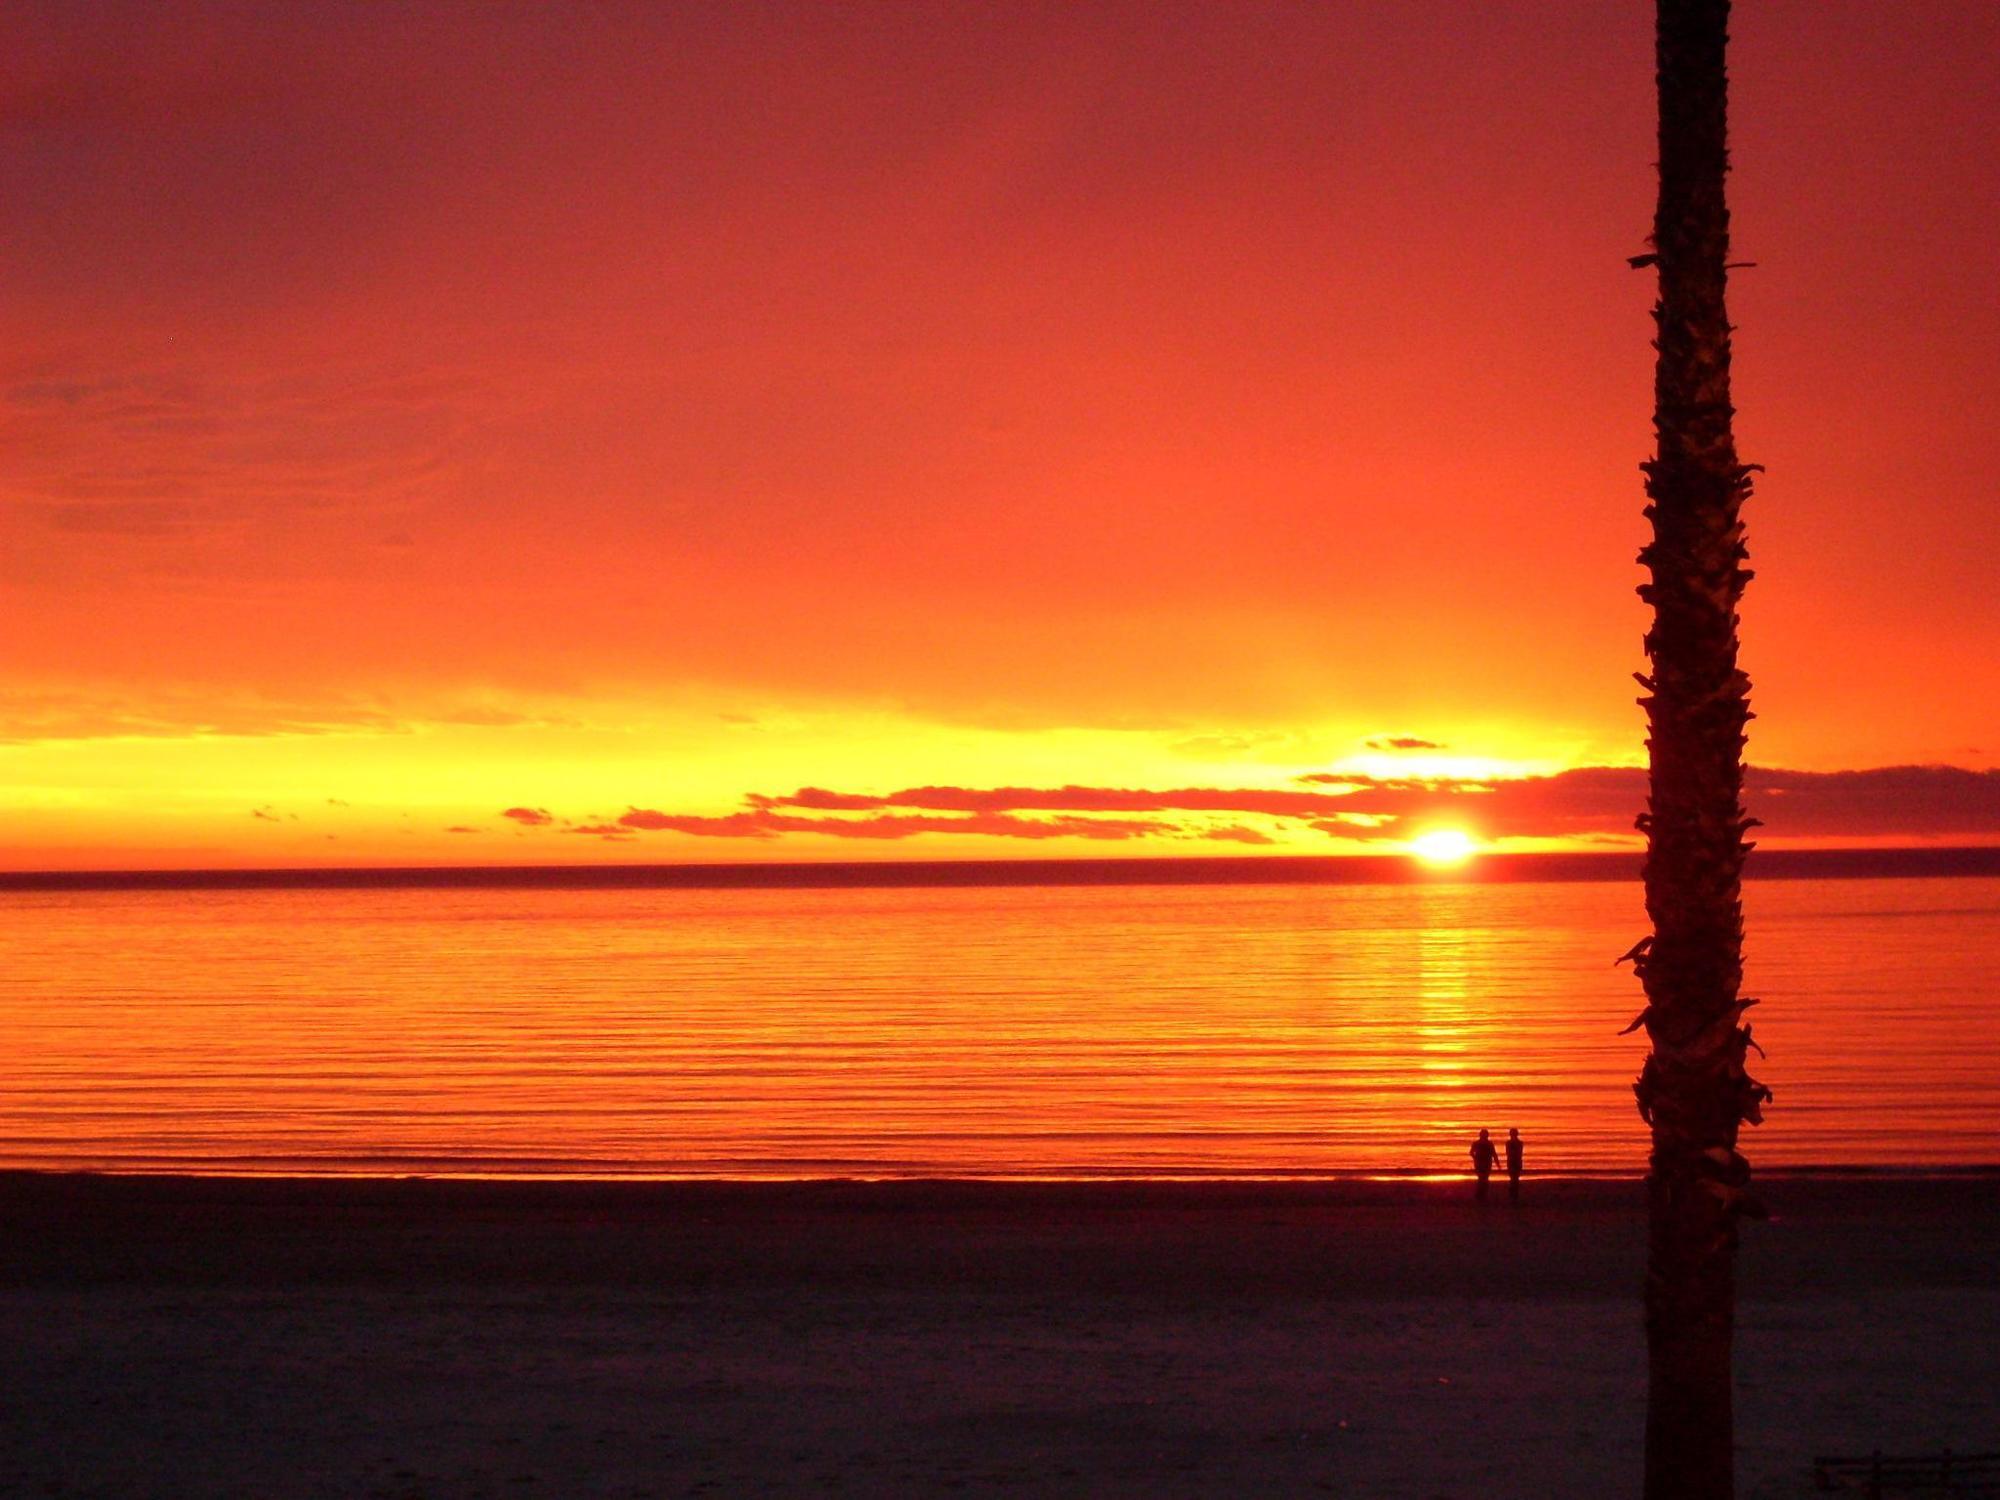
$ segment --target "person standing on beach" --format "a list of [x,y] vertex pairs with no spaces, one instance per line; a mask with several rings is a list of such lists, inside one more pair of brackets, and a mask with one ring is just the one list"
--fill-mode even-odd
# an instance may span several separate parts
[[1509,1185],[1510,1202],[1518,1202],[1524,1158],[1524,1146],[1517,1128],[1510,1128],[1508,1138],[1505,1144],[1505,1159]]
[[1487,1195],[1488,1181],[1496,1160],[1497,1153],[1486,1129],[1481,1129],[1470,1149],[1470,1153],[1477,1181],[1476,1198],[1483,1203]]

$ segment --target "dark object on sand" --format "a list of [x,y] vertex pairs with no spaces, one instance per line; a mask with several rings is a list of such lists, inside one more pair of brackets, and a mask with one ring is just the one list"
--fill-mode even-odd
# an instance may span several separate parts
[[2000,1493],[2000,1453],[1955,1454],[1948,1448],[1936,1455],[1892,1456],[1877,1450],[1865,1457],[1816,1456],[1813,1461],[1815,1488],[1824,1491],[1860,1489],[1873,1500],[1924,1492],[1954,1492],[1968,1494]]

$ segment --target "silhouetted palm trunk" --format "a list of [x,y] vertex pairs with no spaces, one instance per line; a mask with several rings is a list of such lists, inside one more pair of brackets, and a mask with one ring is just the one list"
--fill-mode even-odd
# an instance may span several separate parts
[[1737,603],[1749,575],[1738,510],[1751,485],[1734,446],[1725,288],[1728,241],[1725,47],[1729,0],[1658,0],[1659,194],[1653,241],[1658,272],[1655,458],[1645,466],[1653,540],[1639,555],[1652,577],[1639,591],[1655,612],[1646,642],[1650,769],[1645,892],[1653,933],[1635,954],[1648,1001],[1643,1019],[1653,1046],[1635,1088],[1653,1137],[1646,1315],[1650,1362],[1645,1494],[1648,1500],[1725,1500],[1733,1494],[1732,1347],[1736,1223],[1747,1206],[1748,1165],[1735,1150],[1740,1121],[1755,1120],[1767,1092],[1744,1072],[1749,1033],[1742,1020],[1740,880],[1749,825],[1740,804],[1749,679],[1737,667]]

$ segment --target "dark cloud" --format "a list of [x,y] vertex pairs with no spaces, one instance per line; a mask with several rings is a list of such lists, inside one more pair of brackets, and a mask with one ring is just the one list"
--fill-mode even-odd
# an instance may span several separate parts
[[771,815],[760,810],[715,816],[669,814],[654,810],[632,808],[617,821],[629,829],[653,832],[665,831],[705,837],[774,838],[779,831],[768,823]]
[[[2000,834],[2000,771],[1976,771],[1950,766],[1911,766],[1828,772],[1752,767],[1746,772],[1745,808],[1764,825],[1760,838],[1976,836]],[[1328,831],[1351,837],[1404,837],[1426,821],[1460,821],[1488,837],[1559,837],[1629,833],[1647,798],[1647,772],[1642,768],[1586,767],[1545,777],[1483,781],[1396,782],[1341,778],[1351,789],[1339,798],[1344,812],[1382,818],[1372,830],[1345,826]]]
[[1746,806],[1774,834],[1964,835],[2000,833],[2000,770],[1977,771],[1953,766],[1913,765],[1833,772],[1806,772],[1751,767],[1746,776]]
[[[745,809],[721,815],[684,814],[634,807],[617,821],[623,829],[722,838],[774,839],[795,833],[849,839],[902,839],[935,832],[1024,839],[1168,837],[1263,845],[1274,841],[1269,831],[1237,821],[1215,826],[1206,815],[1258,816],[1348,840],[1401,840],[1441,822],[1465,827],[1488,839],[1538,837],[1601,841],[1633,838],[1633,820],[1645,805],[1647,777],[1643,768],[1586,767],[1548,776],[1512,779],[1375,777],[1323,772],[1302,778],[1312,789],[1194,787],[1159,790],[1071,785],[1050,788],[925,785],[877,795],[807,786],[787,795],[750,794]],[[1745,809],[1778,838],[2000,836],[2000,773],[1945,766],[1908,766],[1831,773],[1753,767],[1746,776]],[[519,821],[546,820],[538,810]]]
[[544,826],[552,823],[556,820],[546,809],[516,806],[503,810],[501,816],[524,826]]
[[[1950,766],[1911,766],[1828,772],[1752,767],[1746,772],[1745,808],[1764,825],[1761,838],[1974,836],[2000,834],[2000,771],[1976,771]],[[1488,837],[1554,837],[1627,832],[1646,801],[1647,773],[1641,768],[1589,767],[1548,776],[1515,780],[1358,784],[1341,799],[1347,812],[1384,816],[1375,836],[1402,837],[1417,823],[1444,818],[1463,821]]]
[[474,827],[463,825],[454,825],[445,828],[443,831],[449,834],[477,834],[483,831]]
[[1400,736],[1375,738],[1366,741],[1367,748],[1379,751],[1399,751],[1441,750],[1448,748],[1441,743],[1415,737]]
[[1301,784],[1345,790],[1362,789],[1425,789],[1446,783],[1483,786],[1489,784],[1475,778],[1425,778],[1421,777],[1385,778],[1347,773],[1309,773],[1296,778]]
[[754,808],[764,809],[790,807],[823,811],[850,811],[879,809],[897,805],[918,806],[928,804],[900,803],[877,796],[839,793],[815,787],[804,787],[787,797],[770,797],[752,793],[744,799]]

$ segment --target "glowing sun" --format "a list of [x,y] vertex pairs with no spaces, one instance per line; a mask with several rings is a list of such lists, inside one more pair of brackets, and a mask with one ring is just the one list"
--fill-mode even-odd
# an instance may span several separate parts
[[1477,841],[1465,831],[1454,829],[1438,829],[1421,834],[1410,840],[1410,848],[1415,857],[1428,865],[1445,866],[1461,864],[1471,857],[1478,847]]

